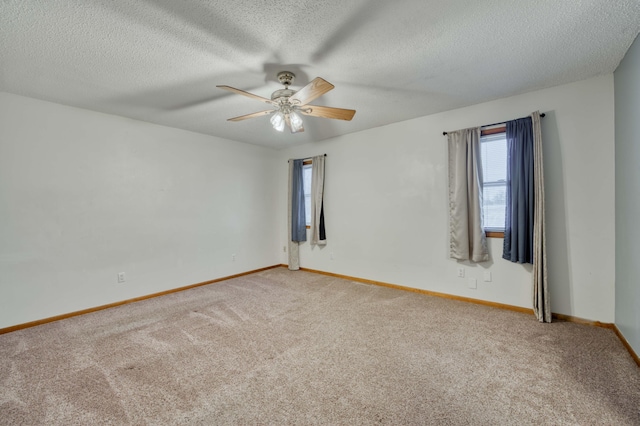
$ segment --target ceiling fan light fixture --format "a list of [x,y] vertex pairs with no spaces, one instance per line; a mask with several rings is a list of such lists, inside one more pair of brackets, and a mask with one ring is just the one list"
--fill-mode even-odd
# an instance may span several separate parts
[[301,118],[297,113],[292,111],[289,115],[291,130],[292,133],[296,133],[300,131],[304,131],[303,122]]
[[285,125],[285,121],[284,116],[282,112],[278,112],[272,116],[270,120],[271,123],[274,129],[280,132],[284,131]]

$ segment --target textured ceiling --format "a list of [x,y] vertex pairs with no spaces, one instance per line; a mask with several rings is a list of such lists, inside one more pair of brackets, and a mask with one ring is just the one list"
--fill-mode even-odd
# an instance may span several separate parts
[[[45,100],[260,145],[278,148],[322,139],[613,72],[640,30],[640,0],[531,1],[527,0],[351,0],[206,1],[184,0],[102,0],[82,1],[60,0],[1,0],[0,5],[0,90]],[[319,75],[337,87],[313,103],[358,110],[352,122],[304,117],[306,132],[297,134],[274,132],[266,117],[231,123],[225,119],[266,109],[263,103],[217,89],[215,85],[229,85],[267,97],[282,86],[275,79],[277,71],[291,70],[298,76],[292,87],[297,89]]]

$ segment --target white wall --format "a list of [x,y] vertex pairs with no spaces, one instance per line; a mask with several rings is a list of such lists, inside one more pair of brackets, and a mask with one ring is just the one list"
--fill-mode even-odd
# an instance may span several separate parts
[[[465,264],[467,278],[456,278],[457,262],[448,259],[446,139],[441,132],[525,116],[537,109],[548,114],[542,121],[545,161],[549,271],[553,312],[606,322],[614,322],[614,97],[613,74],[404,122],[276,152],[207,136],[12,95],[0,92],[0,328],[200,282],[286,261],[286,199],[287,159],[327,153],[326,202],[328,245],[322,249],[302,245],[301,262],[304,267],[524,307],[531,307],[530,268],[501,260],[501,239],[489,239],[493,261],[478,265]],[[478,290],[467,289],[468,277],[478,278]],[[126,271],[127,282],[116,284],[116,273]],[[492,271],[493,282],[482,282],[484,270]]]
[[[274,198],[276,155],[274,151],[189,132],[7,94],[0,92],[0,328],[175,288],[279,263],[277,233],[271,224],[276,223]],[[116,273],[126,272],[126,283],[116,284]]]
[[[325,206],[328,242],[327,247],[311,249],[307,242],[301,246],[301,266],[331,272],[468,297],[531,308],[530,267],[511,263],[501,259],[502,239],[490,239],[492,261],[478,265],[465,264],[467,277],[478,278],[478,290],[468,289],[467,280],[456,277],[458,262],[448,259],[448,219],[446,139],[441,132],[518,118],[537,110],[547,113],[542,122],[545,163],[547,241],[552,311],[592,320],[614,322],[614,99],[613,74],[360,132],[329,140],[288,149],[280,153],[279,188],[280,249],[282,262],[288,263],[282,249],[286,241],[286,159],[327,153]],[[484,270],[492,271],[493,282],[482,282]]]
[[640,216],[640,137],[640,57],[640,39],[636,39],[614,74],[615,82],[615,132],[616,200],[616,308],[615,323],[637,354],[640,354],[640,286],[637,281],[640,276],[640,262],[638,258],[640,251],[640,228],[637,223]]

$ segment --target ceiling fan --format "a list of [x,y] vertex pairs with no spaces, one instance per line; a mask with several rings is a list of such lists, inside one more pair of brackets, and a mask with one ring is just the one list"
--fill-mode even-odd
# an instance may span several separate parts
[[282,71],[277,74],[278,81],[286,87],[273,92],[270,99],[265,98],[239,89],[224,85],[220,85],[216,87],[270,104],[275,108],[227,119],[230,121],[237,121],[274,114],[270,120],[275,130],[282,132],[287,125],[293,134],[304,131],[303,123],[299,113],[304,115],[350,121],[353,117],[356,111],[354,110],[312,105],[308,104],[334,88],[332,84],[321,78],[317,77],[301,89],[297,91],[288,88],[296,76],[290,71]]

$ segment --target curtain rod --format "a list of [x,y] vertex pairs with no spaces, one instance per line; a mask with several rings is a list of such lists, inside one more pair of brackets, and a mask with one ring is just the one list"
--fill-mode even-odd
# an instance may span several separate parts
[[[302,160],[309,160],[313,158],[314,157],[309,157],[305,158],[300,159]],[[326,153],[322,155],[324,155],[326,158],[327,154]],[[288,163],[290,160],[287,160]]]
[[[494,126],[500,124],[504,124],[507,122],[500,122],[496,123],[480,126],[481,128]],[[546,114],[541,112],[540,117],[545,117]],[[449,133],[445,131],[444,130],[443,135],[447,135]],[[527,117],[522,117],[525,118]],[[512,120],[507,120],[510,121]]]

